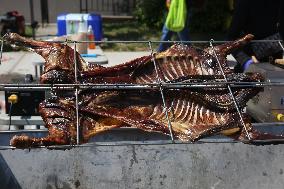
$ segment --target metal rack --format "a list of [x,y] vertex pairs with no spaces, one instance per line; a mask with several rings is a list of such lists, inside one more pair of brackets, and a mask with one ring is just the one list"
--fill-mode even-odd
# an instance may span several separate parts
[[[148,44],[151,60],[154,65],[156,76],[156,83],[140,84],[82,84],[78,83],[77,60],[78,59],[74,58],[75,75],[75,84],[0,84],[0,91],[19,90],[27,91],[38,90],[70,90],[75,92],[76,108],[76,118],[77,140],[77,144],[75,145],[52,146],[48,147],[43,146],[42,148],[57,149],[79,147],[86,147],[96,145],[100,146],[127,145],[157,145],[180,144],[188,144],[192,142],[182,142],[174,140],[171,123],[168,114],[169,110],[165,103],[164,90],[172,89],[199,88],[227,88],[240,118],[240,122],[246,130],[247,142],[259,143],[264,144],[262,143],[284,142],[284,140],[257,140],[252,141],[250,137],[243,119],[242,114],[231,88],[257,87],[272,86],[284,86],[284,82],[229,82],[222,67],[215,50],[214,43],[223,43],[229,41],[217,41],[211,40],[209,41],[184,41],[180,42],[200,43],[209,44],[217,61],[218,65],[223,77],[220,81],[216,82],[172,83],[164,83],[159,77],[158,71],[154,56],[154,51],[152,45],[154,43],[176,43],[173,41],[91,41],[100,44],[103,43],[143,43]],[[78,91],[83,89],[102,90],[156,90],[160,91],[162,101],[168,125],[171,141],[145,142],[132,142],[112,144],[113,143],[94,143],[79,145],[80,138],[79,131],[79,116],[78,95]],[[226,139],[222,139],[203,139],[195,143],[235,143],[236,141]],[[52,41],[55,43],[74,43],[74,57],[76,56],[76,51],[77,43],[89,43],[90,41]],[[252,42],[278,42],[284,51],[281,41],[275,40],[255,40]],[[1,61],[3,49],[3,40],[1,41],[0,64],[1,66]],[[5,146],[0,146],[0,150],[5,149],[13,149],[13,147]]]

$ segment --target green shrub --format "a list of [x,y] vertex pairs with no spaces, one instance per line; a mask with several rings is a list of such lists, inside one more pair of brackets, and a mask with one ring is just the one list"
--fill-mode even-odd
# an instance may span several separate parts
[[[190,23],[191,32],[197,33],[198,32],[222,32],[227,29],[230,22],[230,10],[231,0],[204,0],[205,2],[202,8],[192,7],[190,11],[192,12]],[[135,15],[139,22],[144,23],[149,27],[161,28],[165,19],[166,13],[165,0],[137,0],[137,7],[134,15]],[[197,0],[192,0],[195,5],[194,1],[199,1]]]
[[201,9],[203,10],[192,9],[191,25],[190,25],[192,33],[193,32],[202,32],[200,33],[209,32],[222,32],[226,31],[229,26],[230,21],[231,13],[229,5],[230,5],[228,0],[209,0],[203,5],[205,6]]
[[137,3],[136,9],[134,13],[134,14],[139,22],[146,24],[148,27],[153,28],[151,27],[157,28],[161,28],[163,24],[165,13],[166,15],[166,11],[165,0],[138,0]]

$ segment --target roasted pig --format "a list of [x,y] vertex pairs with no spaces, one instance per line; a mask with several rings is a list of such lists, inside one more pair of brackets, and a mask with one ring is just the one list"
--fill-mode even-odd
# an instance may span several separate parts
[[[163,90],[166,107],[162,101],[160,90],[118,90],[114,91],[106,90],[80,90],[78,95],[80,143],[85,143],[94,135],[114,128],[125,127],[133,127],[152,132],[157,132],[170,135],[169,124],[171,125],[173,137],[184,141],[195,141],[201,138],[218,133],[222,133],[238,140],[269,138],[273,136],[255,131],[252,127],[248,115],[241,113],[245,124],[240,123],[240,117],[227,87],[222,88],[188,88]],[[44,72],[40,79],[41,83],[55,84],[60,83],[75,83],[75,57],[77,64],[77,82],[83,84],[118,84],[176,83],[201,82],[215,82],[224,81],[224,76],[216,58],[215,52],[219,61],[228,81],[243,82],[241,81],[256,82],[263,81],[263,77],[257,73],[236,74],[227,66],[226,56],[234,50],[240,48],[252,39],[253,35],[248,35],[236,41],[223,44],[215,47],[215,51],[211,47],[202,50],[180,44],[176,44],[164,52],[138,58],[123,64],[111,67],[105,67],[98,65],[88,65],[81,57],[79,53],[74,53],[74,50],[65,44],[37,41],[25,38],[11,32],[4,37],[5,41],[15,45],[27,47],[42,56],[46,60]],[[20,148],[55,145],[75,144],[77,132],[76,127],[76,114],[75,95],[66,94],[58,91],[55,97],[46,100],[40,104],[40,112],[49,132],[47,137],[41,138],[34,138],[26,136],[14,136],[11,140],[11,145]],[[247,101],[257,94],[262,88],[244,87],[246,88],[232,88],[232,92],[241,111],[245,106]]]

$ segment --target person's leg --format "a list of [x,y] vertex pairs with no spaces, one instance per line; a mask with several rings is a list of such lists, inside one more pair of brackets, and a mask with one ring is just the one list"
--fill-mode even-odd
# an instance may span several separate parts
[[[183,41],[190,41],[189,32],[189,28],[187,27],[186,26],[183,30],[177,33],[180,40]],[[189,44],[191,43],[187,42],[182,43],[185,44],[189,46],[191,45]]]
[[[187,15],[187,18],[185,26],[183,30],[177,33],[178,36],[181,41],[190,41],[189,30],[190,14],[189,12]],[[185,44],[189,46],[190,46],[190,43],[183,43]]]
[[[161,41],[169,41],[171,38],[173,34],[173,32],[169,30],[168,29],[164,24],[162,31],[162,34]],[[160,43],[160,44],[157,51],[160,52],[165,50],[170,47],[170,43]]]

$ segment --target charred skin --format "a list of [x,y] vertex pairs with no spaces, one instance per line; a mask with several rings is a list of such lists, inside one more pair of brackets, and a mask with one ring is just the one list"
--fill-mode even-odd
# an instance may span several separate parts
[[43,146],[58,145],[71,144],[76,144],[76,120],[74,120],[75,116],[75,112],[74,99],[70,99],[66,98],[63,99],[59,98],[53,98],[46,100],[39,105],[39,110],[44,122],[45,122],[45,127],[48,128],[48,133],[47,137],[39,138],[32,138],[24,135],[20,136],[15,136],[11,139],[10,144],[18,148],[23,148]]
[[[169,135],[169,131],[165,111],[161,102],[160,92],[155,90],[141,91],[137,90],[125,91],[92,91],[86,90],[79,93],[79,121],[80,143],[84,143],[97,134],[114,128],[118,128],[123,126],[134,127],[151,132],[158,132]],[[201,138],[221,132],[238,140],[245,140],[243,126],[239,122],[239,118],[227,87],[223,88],[181,89],[164,91],[174,137],[186,141],[195,141]],[[44,73],[41,77],[41,83],[75,83],[74,73],[75,69],[74,62],[76,57],[77,65],[78,83],[122,83],[141,84],[157,82],[157,76],[151,56],[145,56],[117,66],[107,67],[96,65],[88,66],[77,52],[65,44],[36,41],[24,38],[16,34],[10,33],[3,37],[9,43],[27,47],[42,56],[46,60]],[[210,48],[202,50],[177,44],[165,51],[154,55],[159,77],[165,83],[185,82],[217,82],[224,79],[217,60],[214,54],[216,53],[221,66],[229,81],[249,81],[254,82],[263,81],[263,77],[257,73],[234,74],[229,68],[226,62],[226,56],[232,51],[241,47],[252,39],[252,34],[238,40],[214,47],[215,52]],[[20,148],[55,145],[76,144],[76,126],[75,101],[74,97],[64,97],[61,92],[59,96],[46,100],[40,104],[40,112],[48,130],[48,136],[43,138],[31,138],[27,136],[16,136],[12,138],[11,145]],[[248,88],[234,88],[233,93],[240,108],[244,108],[247,101],[259,92],[260,88]],[[252,128],[246,114],[243,114],[244,120],[253,139],[262,136]]]

